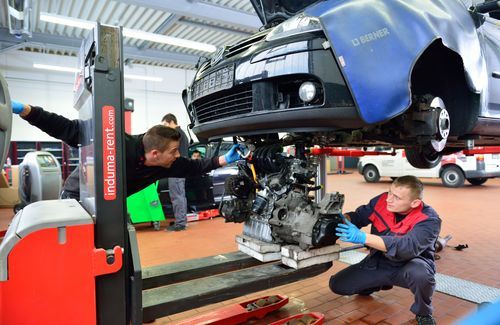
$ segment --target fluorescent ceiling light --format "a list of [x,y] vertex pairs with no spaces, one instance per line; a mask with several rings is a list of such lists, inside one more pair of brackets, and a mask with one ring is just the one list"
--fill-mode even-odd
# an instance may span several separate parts
[[123,74],[125,79],[140,80],[150,81],[159,82],[163,81],[163,79],[159,77],[156,77],[139,75]]
[[[210,44],[199,42],[153,33],[137,30],[135,29],[123,28],[123,36],[133,38],[159,43],[189,48],[192,49],[211,53],[216,51],[216,46]],[[86,29],[91,29],[95,26],[95,22],[75,18],[42,12],[40,12],[40,20],[43,21],[48,22]]]
[[159,43],[189,48],[193,49],[212,53],[216,51],[217,48],[213,45],[205,43],[198,42],[159,34],[151,33],[127,28],[123,28],[123,34],[125,37],[129,37]]
[[93,22],[85,20],[69,17],[52,14],[44,12],[40,12],[40,20],[43,21],[58,24],[85,29],[90,29],[94,28],[96,24]]
[[[70,67],[66,67],[51,65],[40,64],[34,63],[33,66],[34,68],[47,70],[64,72],[77,73],[80,71],[79,69]],[[155,82],[159,82],[163,81],[163,79],[159,77],[145,76],[142,75],[124,74],[124,78],[128,79],[137,80],[151,81]]]
[[79,72],[79,69],[75,68],[58,66],[41,64],[34,63],[33,66],[34,68],[48,70],[66,72],[70,72],[74,73]]

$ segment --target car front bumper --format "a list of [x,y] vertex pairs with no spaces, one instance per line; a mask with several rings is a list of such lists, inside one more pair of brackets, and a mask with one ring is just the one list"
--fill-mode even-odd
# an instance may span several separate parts
[[[330,49],[322,47],[326,39],[316,36],[314,38],[281,44],[269,44],[263,41],[256,45],[254,51],[222,62],[198,74],[191,88],[191,100],[188,104],[188,111],[194,121],[193,131],[200,139],[218,138],[226,136],[273,133],[282,131],[293,132],[308,132],[361,127],[366,125],[359,117],[357,109],[336,61]],[[300,85],[308,80],[316,86],[317,94],[313,101],[306,103],[300,99],[298,92]]]

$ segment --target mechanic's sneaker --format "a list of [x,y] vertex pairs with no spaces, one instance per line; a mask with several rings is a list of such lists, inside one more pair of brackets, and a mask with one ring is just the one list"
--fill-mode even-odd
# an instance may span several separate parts
[[420,325],[436,325],[436,323],[432,315],[428,315],[420,316],[422,315],[417,315],[416,318],[417,324]]
[[358,295],[365,296],[369,296],[373,293],[377,291],[384,290],[389,290],[393,288],[393,286],[381,286],[383,287],[375,288],[366,289],[358,293]]
[[369,296],[374,292],[379,290],[367,289],[365,290],[364,290],[358,293],[358,295],[363,296]]
[[166,228],[166,231],[181,231],[186,230],[186,226],[175,225],[171,225]]

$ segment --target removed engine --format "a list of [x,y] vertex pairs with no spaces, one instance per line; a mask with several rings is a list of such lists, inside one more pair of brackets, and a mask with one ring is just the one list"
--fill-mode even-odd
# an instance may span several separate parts
[[311,194],[319,190],[322,186],[315,186],[314,179],[317,175],[318,158],[314,156],[307,155],[304,145],[300,144],[295,145],[293,154],[284,154],[282,146],[278,144],[259,146],[254,152],[251,159],[238,161],[238,175],[227,178],[225,184],[225,194],[231,196],[231,200],[223,200],[220,207],[221,214],[227,222],[244,222],[244,235],[266,242],[284,245],[289,244],[299,245],[303,249],[332,245],[336,243],[335,229],[338,223],[342,222],[341,213],[344,201],[344,195],[337,192],[329,193],[317,204]]

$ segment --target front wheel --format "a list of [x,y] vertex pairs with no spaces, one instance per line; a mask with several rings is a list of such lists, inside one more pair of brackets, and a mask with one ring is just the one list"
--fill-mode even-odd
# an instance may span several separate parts
[[407,160],[413,167],[418,168],[426,169],[428,168],[432,168],[438,165],[441,161],[442,153],[435,151],[433,147],[429,143],[428,145],[415,147],[405,148],[405,152]]
[[[408,162],[414,167],[426,169],[435,167],[440,163],[450,132],[450,116],[442,99],[429,94],[417,99],[414,104],[416,105],[413,118],[415,123],[412,126],[416,134],[417,138],[421,131],[428,128],[427,135],[431,138],[425,142],[413,147],[409,147],[405,149]],[[425,127],[423,127],[421,119],[423,119]]]
[[487,178],[467,178],[467,180],[471,185],[478,186],[483,184],[489,179]]
[[441,179],[444,186],[448,187],[455,188],[463,186],[465,178],[463,173],[461,169],[459,167],[455,166],[447,166],[443,171],[441,175]]
[[363,171],[363,175],[366,182],[370,183],[374,183],[379,181],[380,179],[380,175],[377,168],[375,166],[371,165],[367,166],[366,166]]

